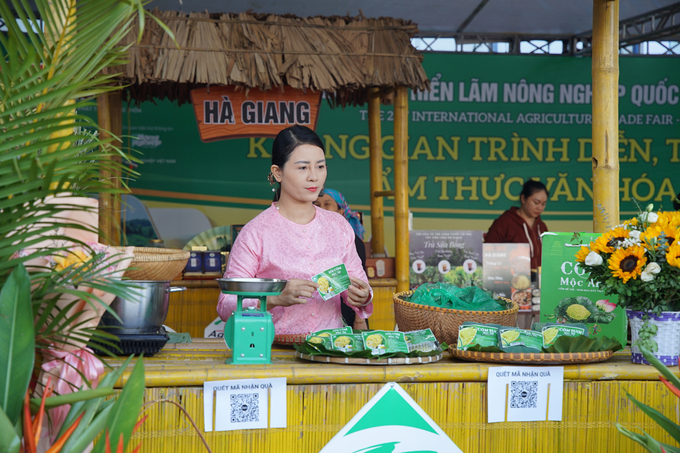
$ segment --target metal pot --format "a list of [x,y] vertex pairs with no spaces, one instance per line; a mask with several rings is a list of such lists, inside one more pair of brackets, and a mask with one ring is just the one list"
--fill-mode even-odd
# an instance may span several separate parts
[[129,282],[140,288],[131,290],[138,294],[133,298],[127,299],[115,298],[111,305],[112,310],[117,313],[121,320],[122,324],[107,311],[102,317],[100,326],[116,326],[109,332],[113,334],[143,334],[158,333],[164,322],[168,313],[169,295],[172,292],[186,291],[186,287],[170,287],[170,281],[133,281]]

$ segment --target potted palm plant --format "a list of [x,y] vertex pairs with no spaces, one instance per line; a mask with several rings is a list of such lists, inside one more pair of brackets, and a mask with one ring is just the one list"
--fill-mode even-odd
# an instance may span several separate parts
[[637,216],[611,229],[586,246],[582,246],[576,257],[592,280],[604,288],[606,294],[619,294],[619,304],[625,308],[630,321],[632,342],[632,362],[637,363],[647,363],[638,347],[643,346],[663,363],[670,366],[677,366],[680,353],[680,245],[680,212],[672,211],[654,212],[651,204]]
[[[97,214],[96,206],[86,201],[91,193],[123,193],[127,188],[117,189],[102,173],[126,169],[123,163],[134,159],[97,135],[97,124],[77,110],[92,104],[94,97],[117,89],[114,75],[106,75],[101,71],[125,61],[126,49],[118,44],[131,29],[135,15],[139,18],[141,36],[145,19],[144,0],[0,0],[0,13],[6,30],[0,33],[0,434],[0,453],[51,451],[81,453],[103,430],[107,431],[95,448],[96,453],[127,446],[138,415],[144,393],[144,370],[140,360],[117,401],[107,401],[119,374],[111,371],[94,389],[101,368],[84,346],[93,335],[106,342],[106,337],[96,331],[96,317],[106,310],[105,295],[127,296],[129,288],[115,268],[120,258],[86,239],[98,236],[97,222],[82,220]],[[66,405],[60,425],[44,412]],[[95,367],[95,379],[81,370],[84,363]]]

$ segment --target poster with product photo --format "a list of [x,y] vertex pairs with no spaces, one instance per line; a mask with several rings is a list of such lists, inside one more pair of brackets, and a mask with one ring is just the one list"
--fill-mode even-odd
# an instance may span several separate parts
[[455,231],[445,230],[415,230],[410,232],[410,285],[412,289],[424,283],[434,283],[441,282],[464,287],[468,282],[481,283],[482,277],[482,250],[483,240],[482,231],[468,230]]
[[496,243],[484,243],[483,248],[483,274],[484,288],[506,298],[514,300],[521,306],[531,305],[531,280],[530,257],[530,244]]

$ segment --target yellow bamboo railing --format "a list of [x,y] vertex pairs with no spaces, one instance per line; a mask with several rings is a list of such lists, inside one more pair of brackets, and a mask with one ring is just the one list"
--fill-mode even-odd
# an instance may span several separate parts
[[[99,228],[101,232],[99,242],[110,245],[120,245],[120,228],[121,208],[119,198],[110,193],[99,193]],[[122,104],[120,91],[114,91],[99,96],[97,101],[98,121],[100,129],[100,139],[104,140],[112,135],[121,138],[122,134]],[[102,171],[100,178],[111,180],[112,186],[118,189],[121,187],[120,180],[121,176],[120,172]],[[121,141],[115,140],[106,146],[121,147]],[[112,158],[120,161],[120,157],[112,157]]]
[[378,88],[371,88],[369,94],[368,111],[369,133],[370,161],[370,181],[371,229],[371,248],[373,257],[377,257],[384,256],[385,243],[384,234],[384,221],[383,198],[378,196],[378,192],[382,191],[382,144],[380,110],[380,92]]
[[592,75],[593,90],[592,107],[592,157],[593,179],[593,232],[604,232],[611,226],[619,224],[619,202],[618,119],[618,89],[619,67],[618,57],[619,39],[618,31],[619,11],[619,0],[594,0],[593,5]]
[[394,110],[394,182],[395,200],[394,204],[395,220],[395,271],[397,282],[397,292],[409,290],[409,236],[408,225],[409,205],[408,166],[408,88],[403,86],[396,89]]

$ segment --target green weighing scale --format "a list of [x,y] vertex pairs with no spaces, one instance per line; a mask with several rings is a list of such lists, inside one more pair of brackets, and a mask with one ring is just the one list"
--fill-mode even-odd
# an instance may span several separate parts
[[[252,278],[222,278],[217,280],[223,294],[237,295],[237,308],[226,322],[224,330],[224,341],[232,351],[232,357],[226,360],[226,364],[271,364],[271,349],[275,334],[274,324],[271,315],[267,310],[266,297],[280,295],[288,281],[284,280]],[[242,303],[244,299],[260,299],[260,309],[253,307],[248,307],[244,309]]]

